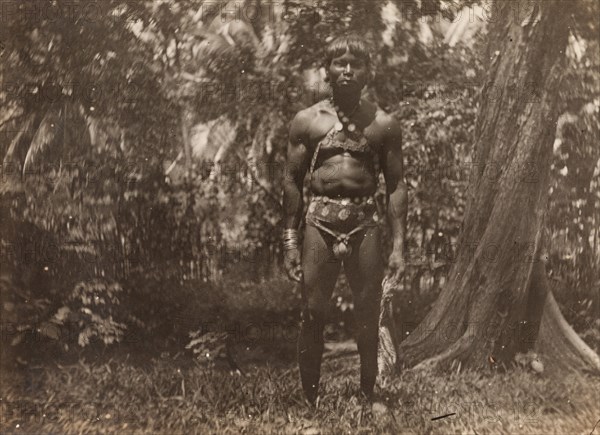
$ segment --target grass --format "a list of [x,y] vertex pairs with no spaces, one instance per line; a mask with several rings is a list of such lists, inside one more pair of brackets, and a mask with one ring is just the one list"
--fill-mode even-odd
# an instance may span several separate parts
[[[249,362],[244,365],[244,376],[221,369],[201,366],[182,353],[162,354],[161,359],[136,355],[134,360],[123,352],[103,360],[86,358],[70,365],[51,363],[32,365],[8,378],[4,371],[1,389],[1,429],[3,433],[233,433],[264,433],[315,434],[319,433],[494,434],[590,434],[600,417],[600,380],[574,375],[555,380],[519,369],[503,374],[456,373],[440,374],[408,371],[378,387],[376,403],[373,407],[358,395],[358,358],[356,354],[330,352],[324,360],[321,398],[314,409],[305,404],[299,385],[299,376],[295,363],[274,356],[263,358],[261,363]],[[456,414],[437,420],[431,419],[450,413]]]

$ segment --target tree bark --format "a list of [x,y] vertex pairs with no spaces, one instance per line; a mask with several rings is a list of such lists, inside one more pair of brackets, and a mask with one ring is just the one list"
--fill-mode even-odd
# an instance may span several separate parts
[[587,368],[600,372],[600,362],[597,355],[583,343],[565,322],[547,285],[541,247],[548,193],[550,161],[558,114],[558,92],[568,35],[566,20],[570,1],[547,0],[525,11],[514,9],[515,1],[496,1],[490,23],[488,52],[489,70],[481,95],[479,115],[476,125],[473,164],[469,182],[468,197],[457,258],[450,272],[448,281],[431,311],[411,335],[398,346],[399,363],[408,366],[449,368],[455,365],[477,369],[509,366],[518,352],[537,351],[546,369],[571,368]]

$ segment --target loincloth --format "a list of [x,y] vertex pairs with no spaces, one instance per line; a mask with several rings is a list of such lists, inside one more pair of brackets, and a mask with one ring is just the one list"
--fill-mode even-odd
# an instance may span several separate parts
[[336,241],[333,247],[334,253],[337,258],[343,258],[351,254],[352,249],[349,245],[350,237],[369,227],[377,226],[380,221],[377,211],[377,206],[373,197],[342,198],[331,198],[324,196],[313,196],[310,201],[306,217],[306,223],[334,237]]

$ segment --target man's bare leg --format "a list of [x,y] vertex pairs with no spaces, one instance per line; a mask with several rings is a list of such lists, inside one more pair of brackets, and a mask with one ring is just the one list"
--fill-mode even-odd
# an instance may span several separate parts
[[325,239],[321,233],[314,227],[307,225],[304,235],[304,242],[302,258],[302,267],[304,275],[305,290],[308,306],[304,307],[302,324],[298,341],[298,358],[303,389],[308,400],[312,403],[317,399],[320,374],[320,368],[324,345],[323,334],[324,326],[331,296],[339,273],[341,263],[333,257],[330,237]]
[[354,310],[356,321],[356,339],[361,362],[361,390],[367,397],[371,398],[377,375],[378,328],[381,296],[381,285],[384,269],[381,253],[380,229],[376,227],[370,227],[363,233],[364,237],[357,236],[352,255],[344,262],[344,269],[353,293]]

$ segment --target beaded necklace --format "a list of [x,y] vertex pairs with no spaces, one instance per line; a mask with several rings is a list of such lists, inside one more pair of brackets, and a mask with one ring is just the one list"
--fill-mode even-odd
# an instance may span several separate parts
[[[351,116],[358,110],[361,105],[360,100],[347,116],[340,111],[338,106],[334,105],[333,101],[333,97],[329,97],[329,101],[331,105],[336,111],[337,115],[340,120],[336,122],[329,132],[318,142],[312,157],[309,171],[311,179],[316,166],[317,158],[322,146],[333,146],[344,149],[344,155],[350,155],[351,151],[364,153],[365,152],[371,152],[375,157],[376,155],[370,147],[366,138],[360,129],[359,131],[354,123],[349,123]],[[347,123],[347,132],[342,132],[344,127]],[[341,139],[339,138],[340,134],[344,137]],[[354,138],[350,136],[359,136]],[[355,132],[354,134],[349,134]]]
[[356,126],[354,123],[350,122],[350,118],[354,115],[359,108],[361,104],[360,99],[351,111],[347,115],[342,111],[340,110],[339,106],[335,105],[333,99],[333,95],[329,99],[330,103],[333,107],[337,114],[339,120],[334,124],[334,129],[339,132],[345,128],[350,132],[356,131]]

